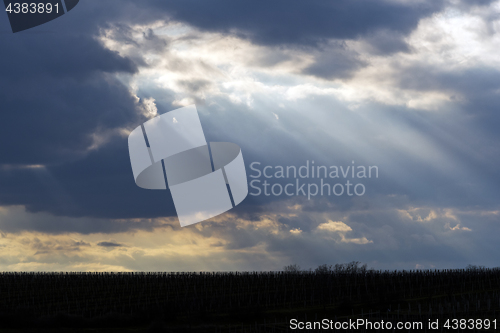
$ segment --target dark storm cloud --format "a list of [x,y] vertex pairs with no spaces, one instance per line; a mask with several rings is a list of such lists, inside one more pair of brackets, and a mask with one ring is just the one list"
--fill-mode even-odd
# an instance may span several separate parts
[[81,241],[69,240],[64,242],[44,241],[36,237],[32,239],[25,238],[20,241],[23,245],[27,246],[36,252],[33,254],[36,255],[49,254],[55,252],[64,252],[64,253],[76,251],[80,251],[82,247],[90,247],[91,245],[85,241]]
[[[168,191],[162,191],[144,190],[135,185],[131,171],[127,142],[126,138],[117,137],[98,149],[90,152],[85,158],[45,168],[39,168],[7,169],[0,172],[0,204],[5,205],[24,205],[29,212],[46,212],[56,215],[78,217],[121,218],[170,216],[176,213]],[[62,229],[73,230],[84,233],[92,232],[94,228],[111,232],[115,232],[133,229],[137,225],[131,222],[123,223],[118,222],[82,221],[81,223],[69,221],[67,226]],[[158,225],[145,222],[140,226],[149,229]]]
[[[409,50],[403,38],[415,28],[420,20],[442,9],[443,1],[432,1],[415,4],[404,4],[387,1],[369,1],[348,0],[326,1],[322,0],[304,1],[292,1],[280,0],[271,2],[262,0],[248,0],[235,2],[230,0],[204,1],[189,0],[164,2],[154,1],[148,2],[160,11],[164,9],[166,17],[178,21],[182,21],[206,31],[212,31],[235,35],[250,39],[253,43],[271,46],[285,45],[289,47],[322,47],[330,40],[351,40],[365,37],[375,53],[384,54]],[[313,75],[324,79],[347,78],[366,63],[358,59],[358,55],[342,46],[331,49],[325,49],[315,56],[315,62],[303,71],[306,74]],[[279,59],[268,56],[256,61],[264,65],[272,66],[277,63],[286,60],[286,56],[280,56]]]
[[477,6],[487,6],[496,1],[494,0],[461,0],[459,3],[459,7],[461,7],[464,9],[470,9],[470,7]]
[[5,47],[0,48],[0,56],[5,62],[0,68],[0,97],[1,105],[0,122],[4,125],[0,134],[0,164],[52,164],[76,157],[84,152],[92,143],[91,134],[101,129],[108,130],[121,127],[140,120],[137,115],[136,104],[126,87],[120,82],[105,73],[134,73],[136,69],[132,62],[106,49],[91,37],[69,38],[64,35],[51,35],[47,38],[31,35],[2,36],[2,42]]
[[[114,233],[135,232],[139,230],[146,231],[152,231],[156,229],[170,227],[175,222],[169,221],[161,221],[157,219],[122,219],[88,218],[89,217],[78,218],[63,216],[55,216],[49,213],[42,213],[32,214],[28,212],[21,206],[11,207],[6,213],[2,214],[0,221],[0,231],[8,233],[20,233],[27,230],[55,235],[69,233],[89,234],[96,233]],[[46,208],[49,211],[54,207],[49,204]],[[110,209],[116,209],[116,207],[110,207]]]
[[367,35],[364,39],[370,46],[371,50],[370,51],[375,54],[382,55],[389,54],[397,52],[409,52],[409,48],[408,44],[404,40],[405,35],[397,31],[390,30],[386,29],[381,29]]
[[483,92],[494,91],[500,87],[500,73],[498,69],[479,66],[470,68],[451,70],[442,69],[437,67],[421,65],[423,66],[415,66],[407,68],[401,68],[397,77],[402,88],[426,91],[438,90],[445,91],[455,91],[469,95],[469,96]]
[[[106,26],[102,14],[90,15],[88,11],[95,9],[96,3],[78,6],[79,14],[75,11],[43,26],[46,30],[35,33],[40,27],[15,34],[1,34],[0,58],[4,61],[0,67],[0,122],[2,126],[0,133],[0,205],[24,205],[29,212],[43,212],[63,216],[114,218],[128,217],[169,216],[174,212],[166,197],[152,191],[138,191],[131,174],[126,137],[119,136],[114,131],[124,128],[133,128],[147,119],[141,114],[141,106],[123,83],[116,78],[115,74],[132,75],[137,72],[137,65],[133,61],[105,48],[94,36],[100,26]],[[6,222],[2,229],[16,231],[23,227],[53,233],[59,230],[88,233],[100,230],[113,232],[135,229],[135,225],[128,223],[118,223],[90,220],[77,222],[56,220],[29,226],[32,221],[28,218],[15,226]],[[144,33],[145,43],[163,47],[151,30]],[[110,12],[110,18],[116,17],[116,13]],[[72,18],[72,26],[65,17]],[[122,9],[132,5],[123,4]],[[46,165],[37,168],[32,165]],[[147,222],[140,227],[147,228]],[[126,13],[118,8],[117,12]],[[99,148],[94,147],[97,141]]]
[[209,87],[212,85],[212,82],[202,79],[196,79],[192,80],[180,80],[176,82],[181,86],[185,88],[191,93],[196,93]]
[[0,57],[5,60],[8,65],[0,66],[0,77],[14,79],[25,82],[28,77],[52,77],[60,79],[66,78],[81,79],[87,78],[96,73],[112,73],[121,72],[134,73],[137,69],[133,62],[120,56],[116,53],[105,48],[101,45],[91,36],[81,35],[77,38],[64,34],[47,34],[42,37],[31,34],[17,34],[15,35],[2,35],[1,41],[3,46],[0,50]]
[[103,241],[96,244],[99,246],[104,247],[123,247],[124,245],[114,242]]
[[366,62],[359,59],[359,54],[346,48],[345,44],[338,44],[331,48],[324,50],[315,57],[315,62],[303,70],[302,73],[307,74],[326,79],[341,78],[348,78],[358,69],[366,65]]
[[280,0],[276,1],[254,0],[237,1],[225,0],[209,1],[186,0],[182,1],[149,1],[158,8],[165,10],[173,19],[183,21],[205,30],[229,33],[233,32],[249,38],[256,43],[269,45],[282,44],[301,44],[312,45],[327,39],[353,39],[379,29],[390,29],[406,34],[415,28],[421,18],[432,14],[442,8],[443,1],[430,1],[425,3],[411,4],[399,4],[394,2],[382,1],[339,0],[335,1],[314,0],[308,1],[294,1]]

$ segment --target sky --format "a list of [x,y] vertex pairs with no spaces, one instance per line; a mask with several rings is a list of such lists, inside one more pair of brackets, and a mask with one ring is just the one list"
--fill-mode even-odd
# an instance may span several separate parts
[[[292,263],[307,269],[320,265],[359,261],[375,269],[428,269],[461,268],[471,264],[497,268],[500,245],[500,56],[500,1],[478,0],[380,0],[238,1],[83,0],[70,12],[41,26],[13,34],[6,14],[0,15],[0,271],[277,271]],[[207,221],[181,229],[169,190],[145,190],[135,185],[127,146],[128,133],[149,119],[195,103],[207,141],[227,141],[240,145],[249,182],[255,179],[284,187],[288,183],[320,184],[318,179],[256,177],[267,165],[273,176],[278,166],[327,166],[348,167],[377,166],[377,176],[323,179],[331,184],[363,183],[363,195],[255,195],[255,187],[239,206]]]

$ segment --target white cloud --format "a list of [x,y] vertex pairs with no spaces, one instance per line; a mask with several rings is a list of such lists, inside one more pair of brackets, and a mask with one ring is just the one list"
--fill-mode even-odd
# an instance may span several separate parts
[[338,232],[343,233],[347,232],[352,231],[351,227],[340,221],[333,221],[329,220],[327,223],[323,223],[318,226],[317,229],[319,230],[323,230],[333,232]]
[[317,228],[318,231],[325,231],[339,234],[341,238],[341,242],[345,243],[364,244],[373,243],[373,241],[369,240],[365,237],[357,238],[347,238],[345,234],[353,230],[346,224],[340,221],[332,221],[330,220],[326,223],[320,224]]
[[153,99],[151,96],[150,98],[146,98],[142,100],[142,107],[144,111],[145,116],[149,118],[153,118],[153,117],[157,116],[157,108],[154,97]]
[[469,228],[465,227],[461,227],[460,224],[458,224],[453,227],[450,226],[450,223],[446,223],[445,226],[445,228],[453,231],[473,231]]

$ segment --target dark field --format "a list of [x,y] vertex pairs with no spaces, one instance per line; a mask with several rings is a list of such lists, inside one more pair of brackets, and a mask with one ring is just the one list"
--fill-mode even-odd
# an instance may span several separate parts
[[479,269],[432,271],[377,271],[361,269],[342,269],[325,266],[315,271],[203,273],[0,273],[0,332],[60,332],[64,331],[83,332],[280,332],[288,331],[290,319],[295,318],[302,321],[320,321],[325,318],[337,321],[362,318],[373,321],[423,321],[427,325],[429,319],[440,319],[441,324],[447,319],[500,319],[500,269]]

